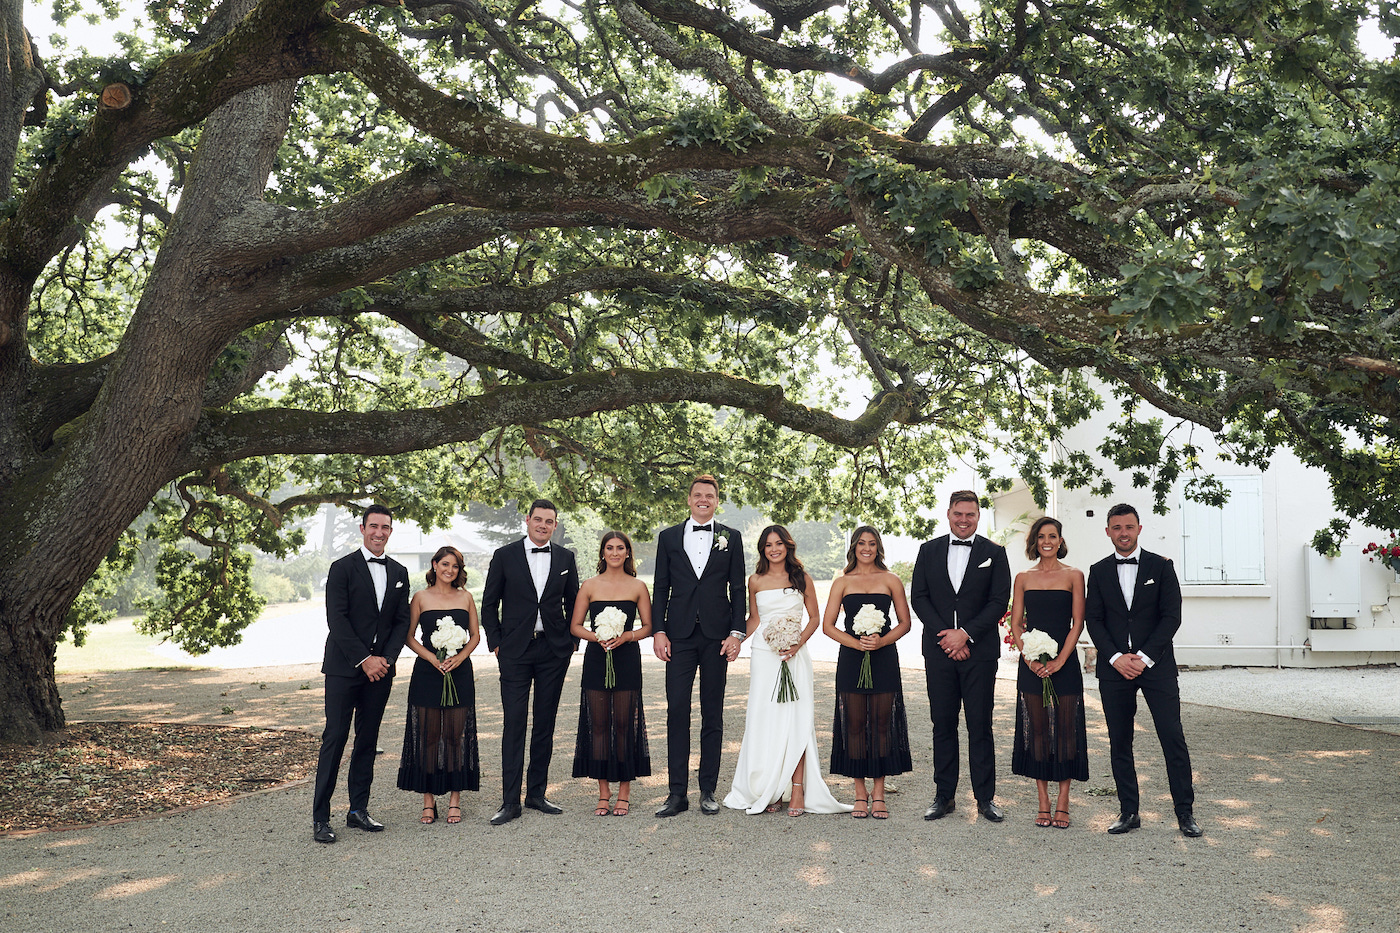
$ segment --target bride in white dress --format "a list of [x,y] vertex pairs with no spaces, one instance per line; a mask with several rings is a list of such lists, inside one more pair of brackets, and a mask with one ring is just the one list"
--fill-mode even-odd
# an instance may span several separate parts
[[[812,580],[796,557],[794,543],[786,528],[776,525],[767,527],[759,537],[759,556],[755,574],[749,578],[749,613],[746,636],[751,644],[750,687],[744,735],[731,791],[724,800],[725,806],[752,814],[777,811],[790,790],[788,814],[851,812],[852,806],[836,801],[822,776],[814,722],[813,667],[805,645],[820,623]],[[779,654],[765,640],[766,629],[778,619],[792,617],[800,623],[805,608],[808,621],[797,643]],[[786,660],[798,698],[778,703],[781,665]]]

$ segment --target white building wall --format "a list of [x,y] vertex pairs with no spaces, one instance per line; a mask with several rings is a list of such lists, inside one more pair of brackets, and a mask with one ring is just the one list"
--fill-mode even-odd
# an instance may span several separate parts
[[[1236,665],[1327,666],[1400,663],[1400,587],[1394,573],[1347,548],[1340,559],[1360,562],[1359,611],[1355,618],[1310,621],[1307,585],[1307,560],[1321,560],[1309,546],[1314,532],[1339,515],[1333,507],[1326,476],[1280,450],[1266,472],[1219,460],[1208,432],[1197,429],[1190,440],[1205,451],[1203,469],[1219,476],[1258,476],[1261,482],[1258,518],[1262,519],[1262,538],[1248,529],[1226,527],[1227,547],[1243,547],[1242,541],[1262,540],[1263,584],[1183,584],[1183,623],[1174,643],[1179,663],[1206,666]],[[1181,577],[1185,549],[1183,503],[1179,487],[1168,502],[1172,510],[1165,515],[1152,514],[1150,491],[1133,488],[1130,475],[1112,469],[1096,455],[1115,485],[1115,493],[1107,500],[1054,484],[1045,513],[1061,520],[1070,552],[1065,562],[1085,569],[1112,550],[1105,532],[1107,509],[1122,500],[1138,509],[1143,524],[1142,545],[1175,561]],[[1031,565],[1025,557],[1024,529],[1040,514],[1026,489],[1018,488],[996,498],[996,527],[1003,527],[1028,510],[1031,518],[1008,544],[1013,573]],[[1112,415],[1103,411],[1091,421],[1072,430],[1065,439],[1068,447],[1093,452],[1105,436]],[[1377,529],[1353,527],[1348,543],[1362,546],[1385,536]],[[1144,408],[1141,416],[1170,419]]]

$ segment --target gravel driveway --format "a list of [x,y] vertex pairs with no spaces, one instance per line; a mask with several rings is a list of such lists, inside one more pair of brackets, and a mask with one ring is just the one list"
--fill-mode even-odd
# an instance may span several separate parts
[[[494,666],[477,664],[483,792],[465,796],[465,823],[418,826],[419,797],[393,788],[407,679],[397,685],[385,726],[371,809],[389,828],[380,835],[346,831],[335,846],[316,846],[310,838],[311,787],[304,785],[171,816],[111,826],[0,839],[0,928],[9,931],[209,930],[265,931],[887,931],[1398,931],[1396,886],[1400,881],[1400,735],[1256,711],[1187,703],[1182,714],[1195,765],[1202,840],[1185,840],[1175,829],[1160,754],[1144,707],[1137,753],[1143,785],[1143,829],[1117,838],[1102,833],[1117,812],[1108,774],[1107,739],[1095,693],[1087,698],[1092,781],[1075,785],[1073,827],[1064,831],[1034,828],[1035,784],[1009,775],[1014,684],[1003,679],[997,693],[999,792],[1008,820],[999,826],[978,819],[964,778],[955,815],[934,824],[920,818],[932,795],[931,738],[920,674],[905,671],[915,771],[900,778],[887,822],[843,817],[688,813],[667,821],[650,816],[665,796],[664,714],[659,664],[645,665],[654,776],[633,789],[633,816],[593,818],[593,782],[569,779],[579,668],[571,672],[556,742],[550,796],[567,810],[555,818],[533,812],[500,829],[486,823],[498,803],[500,718]],[[311,665],[260,669],[72,675],[63,679],[66,708],[73,719],[156,719],[320,727],[321,680]],[[1283,673],[1191,672],[1182,683],[1185,694],[1221,700],[1307,693],[1310,670]],[[1400,670],[1378,669],[1341,676],[1381,714],[1400,699]],[[737,755],[747,686],[746,669],[737,664],[730,677],[723,796]],[[816,697],[819,730],[830,725],[832,665],[820,664]],[[1346,692],[1334,682],[1302,714],[1322,717]],[[332,820],[343,823],[343,775]]]

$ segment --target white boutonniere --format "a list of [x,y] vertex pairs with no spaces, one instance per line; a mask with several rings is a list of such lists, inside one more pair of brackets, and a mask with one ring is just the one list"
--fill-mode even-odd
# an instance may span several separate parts
[[988,558],[978,565],[978,569],[987,568],[991,566],[992,560],[991,558]]
[[729,531],[727,528],[715,531],[713,549],[721,552],[727,551],[729,544]]

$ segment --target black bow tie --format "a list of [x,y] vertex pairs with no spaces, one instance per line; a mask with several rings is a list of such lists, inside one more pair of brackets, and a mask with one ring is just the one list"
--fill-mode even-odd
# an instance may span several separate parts
[[551,553],[551,548],[547,545],[543,547],[531,547],[531,553]]
[[950,537],[950,545],[955,546],[961,546],[972,547],[974,543],[970,540],[964,540],[954,537]]
[[692,525],[691,530],[695,532],[712,532],[712,525],[707,524],[705,525]]
[[1128,558],[1115,558],[1116,563],[1119,565],[1136,565],[1139,563],[1138,558],[1134,557]]
[[366,558],[367,562],[380,564],[381,565],[387,565],[387,557],[370,557]]

